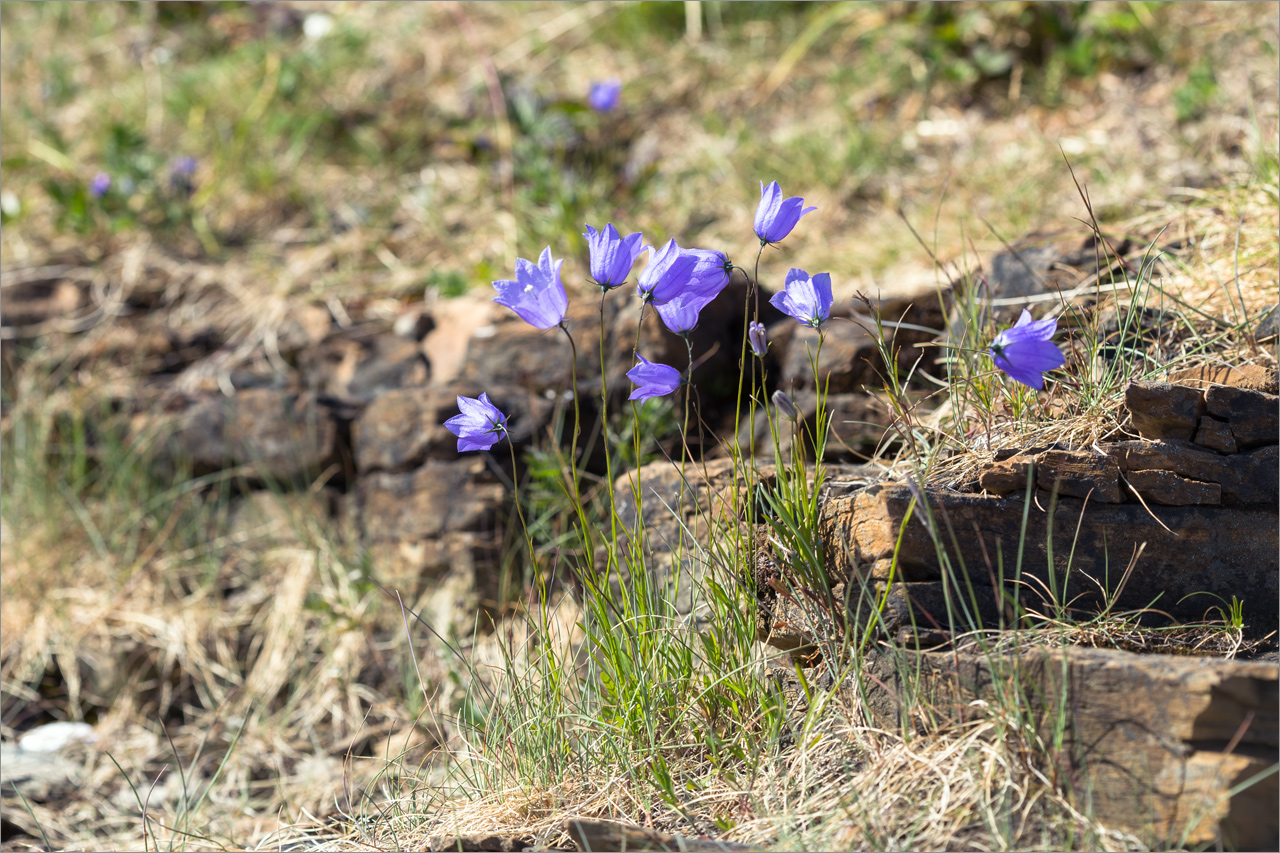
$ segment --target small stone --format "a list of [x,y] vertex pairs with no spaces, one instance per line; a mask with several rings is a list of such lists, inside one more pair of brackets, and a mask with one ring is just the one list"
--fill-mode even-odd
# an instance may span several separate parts
[[1079,451],[1049,450],[1035,456],[1036,476],[1038,486],[1048,491],[1056,489],[1059,496],[1088,497],[1093,501],[1104,503],[1120,503],[1119,468],[1115,460],[1108,456]]
[[1201,418],[1199,427],[1193,443],[1227,454],[1234,454],[1238,448],[1236,441],[1231,432],[1229,423],[1207,416]]
[[1205,412],[1205,403],[1202,393],[1197,389],[1165,383],[1134,381],[1125,390],[1125,404],[1131,416],[1133,426],[1142,437],[1155,440],[1162,439],[1177,439],[1190,440],[1195,432],[1200,416]]
[[422,306],[410,309],[401,314],[395,321],[393,325],[393,332],[400,337],[415,341],[422,341],[431,330],[435,328],[435,323],[432,317]]
[[1168,506],[1193,506],[1202,505],[1215,506],[1221,504],[1222,488],[1218,483],[1209,483],[1181,477],[1169,471],[1161,470],[1139,470],[1130,472],[1125,475],[1125,480],[1129,487],[1140,496],[1142,501]]
[[979,484],[981,488],[994,494],[1003,495],[1016,491],[1025,490],[1029,484],[1028,474],[1032,463],[1030,457],[1015,456],[1005,459],[992,461],[985,464],[979,474]]
[[1218,386],[1205,390],[1205,401],[1209,413],[1230,423],[1230,430],[1240,448],[1246,450],[1270,444],[1277,444],[1280,439],[1280,396],[1250,389]]

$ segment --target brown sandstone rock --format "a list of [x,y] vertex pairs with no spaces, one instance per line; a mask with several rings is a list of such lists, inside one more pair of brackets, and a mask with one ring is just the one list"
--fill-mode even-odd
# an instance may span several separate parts
[[1200,423],[1194,439],[1194,443],[1225,454],[1235,454],[1239,448],[1231,431],[1229,423],[1214,418],[1210,416],[1200,418]]
[[1037,484],[1040,488],[1051,492],[1056,490],[1058,495],[1084,498],[1103,503],[1119,503],[1121,499],[1119,484],[1119,467],[1111,457],[1083,451],[1048,450],[1034,456]]
[[1191,439],[1205,410],[1203,394],[1197,389],[1171,384],[1141,381],[1133,381],[1125,390],[1125,405],[1130,413],[1133,425],[1142,437],[1150,439]]
[[1168,506],[1221,505],[1222,487],[1216,483],[1207,483],[1181,477],[1170,471],[1162,470],[1136,470],[1125,475],[1125,481],[1128,487],[1139,495],[1142,501]]
[[[1169,845],[1223,845],[1236,849],[1277,849],[1276,775],[1264,775],[1275,762],[1277,743],[1277,668],[1270,663],[1138,654],[1090,648],[1034,649],[1015,657],[970,650],[914,653],[906,667],[882,653],[869,658],[868,708],[883,724],[896,725],[904,711],[898,696],[924,696],[935,710],[958,720],[969,716],[974,699],[999,704],[1016,694],[1028,703],[1021,709],[1044,741],[1060,740],[1077,802],[1108,825],[1141,834],[1164,850]],[[913,672],[914,684],[901,683],[902,673]]]
[[449,462],[430,460],[420,468],[406,473],[375,472],[361,477],[356,485],[356,500],[361,532],[366,542],[389,541],[393,542],[426,540],[448,531],[479,530],[494,523],[497,509],[503,498],[503,486],[487,479],[484,459],[472,454]]
[[[1047,496],[1033,500],[1027,515],[1025,540],[1021,535],[1025,505],[1023,498],[992,498],[929,488],[927,494],[940,545],[955,572],[966,571],[976,584],[998,585],[1013,579],[1020,547],[1022,551],[1022,578],[1029,588],[1050,589],[1047,542],[1052,534],[1054,584],[1063,602],[1079,594],[1078,607],[1096,607],[1102,603],[1101,584],[1122,608],[1155,607],[1184,618],[1201,618],[1207,606],[1205,595],[1187,598],[1194,593],[1211,593],[1229,601],[1233,595],[1245,600],[1247,624],[1256,627],[1275,627],[1279,542],[1275,510],[1210,507],[1144,507],[1137,503],[1105,505],[1059,497],[1053,519],[1049,519]],[[821,529],[832,583],[843,582],[855,574],[887,581],[903,520],[912,501],[912,490],[899,484],[876,484],[848,497],[834,498],[824,503]],[[943,578],[936,545],[925,523],[924,507],[916,506],[903,534],[897,556],[897,578],[904,581],[937,581]],[[1141,547],[1141,553],[1124,585],[1120,581],[1126,566]],[[1077,539],[1081,510],[1085,516]],[[1036,603],[1024,592],[1025,603]]]
[[[529,440],[545,426],[554,404],[542,396],[508,386],[482,387],[465,383],[455,383],[448,387],[392,389],[381,394],[364,410],[352,426],[352,441],[357,469],[362,472],[379,471],[402,471],[418,466],[429,456],[451,461],[457,458],[457,438],[443,426],[447,419],[458,413],[457,396],[478,397],[482,390],[508,418],[509,439],[518,444]],[[494,452],[507,453],[504,449],[496,447]]]
[[1034,477],[1028,477],[1033,463],[1030,456],[1016,455],[1005,459],[996,459],[984,464],[979,474],[979,484],[981,488],[994,494],[1001,495],[1016,491],[1026,490],[1030,484],[1036,483]]
[[1265,447],[1246,453],[1223,456],[1185,441],[1123,441],[1106,446],[1108,453],[1115,458],[1123,472],[1142,470],[1166,470],[1188,479],[1219,484],[1222,488],[1222,502],[1224,506],[1260,505],[1275,508],[1280,497],[1280,483],[1277,478],[1277,463],[1280,458],[1276,446]]
[[1204,391],[1208,412],[1216,417],[1229,422],[1231,432],[1238,446],[1245,450],[1280,442],[1280,397],[1251,389],[1215,386]]
[[[877,386],[876,370],[885,370],[877,349],[875,336],[851,321],[834,320],[824,326],[822,347],[817,367],[818,375],[829,381],[828,391],[833,394],[863,392],[865,383]],[[814,385],[814,373],[810,359],[818,356],[819,332],[807,327],[802,327],[795,330],[782,363],[782,371],[779,386],[793,395],[800,389],[812,389]]]
[[367,403],[389,389],[426,385],[431,373],[419,343],[401,337],[381,327],[371,330],[348,330],[331,335],[320,345],[304,350],[299,358],[299,370],[307,387],[349,403]]
[[1235,366],[1214,364],[1172,371],[1169,375],[1169,382],[1203,390],[1214,385],[1222,385],[1246,388],[1277,395],[1277,368],[1254,364]]
[[[244,465],[256,477],[284,481],[319,472],[333,457],[336,451],[337,427],[331,412],[308,393],[296,394],[273,388],[256,388],[241,391],[232,397],[206,397],[189,406],[176,417],[175,429],[165,440],[164,455],[175,462],[187,461],[198,470],[209,471]],[[147,415],[135,420],[134,433],[142,435],[150,425],[159,427],[160,418]]]

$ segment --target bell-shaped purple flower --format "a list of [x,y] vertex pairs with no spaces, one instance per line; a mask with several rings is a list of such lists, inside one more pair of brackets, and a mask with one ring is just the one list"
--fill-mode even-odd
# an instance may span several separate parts
[[1044,385],[1043,372],[1061,367],[1065,364],[1065,356],[1051,340],[1056,333],[1057,319],[1033,321],[1030,313],[1024,308],[1019,319],[1015,325],[999,333],[990,348],[991,357],[997,368],[1018,382],[1040,391]]
[[675,368],[667,365],[650,362],[637,354],[639,363],[626,374],[636,386],[628,399],[644,401],[650,398],[669,395],[681,385],[681,373]]
[[635,262],[647,247],[642,244],[643,236],[639,231],[622,238],[613,224],[609,223],[600,232],[588,224],[583,235],[588,240],[591,276],[600,287],[614,288],[624,284]]
[[767,350],[766,330],[764,324],[754,321],[750,321],[748,325],[748,340],[751,350],[755,356],[763,358]]
[[833,302],[830,275],[826,273],[817,274],[811,278],[803,269],[791,268],[785,279],[784,290],[774,295],[770,301],[772,305],[795,319],[803,325],[820,329],[822,324],[830,319],[830,313]]
[[109,189],[111,185],[111,176],[105,172],[98,172],[90,182],[88,190],[90,196],[95,199],[101,198]]
[[656,251],[651,247],[646,247],[650,257],[648,264],[639,276],[637,286],[642,298],[659,305],[671,300],[687,289],[692,279],[692,275],[698,261],[698,257],[682,250],[672,238],[662,249]]
[[592,109],[601,112],[611,111],[617,107],[620,97],[622,85],[620,80],[614,78],[606,80],[593,82],[590,87],[588,97],[588,103]]
[[691,275],[690,288],[708,296],[708,302],[721,292],[729,284],[732,267],[732,263],[722,251],[691,248],[684,251],[697,259]]
[[555,327],[563,321],[568,303],[566,291],[560,279],[560,272],[563,260],[553,261],[551,250],[549,246],[542,251],[537,266],[522,257],[516,260],[516,279],[494,281],[493,285],[499,294],[494,301],[510,308],[533,327],[544,329]]
[[461,396],[457,396],[457,403],[460,410],[459,414],[447,420],[444,425],[451,432],[458,437],[457,448],[459,452],[474,450],[488,450],[507,433],[506,416],[491,403],[486,393],[482,392],[478,399]]
[[803,198],[796,197],[784,198],[777,182],[773,181],[766,187],[761,181],[761,199],[758,205],[754,221],[754,231],[763,243],[777,243],[790,234],[802,216],[817,209],[816,207],[803,208]]
[[697,325],[700,312],[715,296],[708,297],[701,293],[689,290],[664,303],[655,305],[655,310],[668,329],[681,336],[687,336]]

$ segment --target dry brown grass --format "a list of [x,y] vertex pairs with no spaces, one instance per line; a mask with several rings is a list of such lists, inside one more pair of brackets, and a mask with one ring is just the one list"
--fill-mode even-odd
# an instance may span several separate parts
[[[91,286],[80,314],[20,332],[16,344],[35,347],[6,387],[5,436],[25,414],[46,424],[99,398],[127,394],[153,363],[147,336],[213,331],[224,347],[184,367],[177,387],[220,389],[232,369],[282,370],[277,346],[305,304],[326,304],[337,319],[389,318],[421,296],[433,270],[456,271],[477,289],[554,238],[575,288],[585,278],[585,253],[568,229],[555,234],[547,207],[514,200],[500,162],[469,153],[477,127],[498,141],[511,132],[490,110],[479,69],[486,59],[513,80],[578,97],[592,78],[622,76],[640,151],[653,156],[655,175],[643,198],[602,198],[589,214],[687,243],[746,252],[759,177],[774,177],[821,212],[767,260],[773,280],[791,263],[833,271],[839,299],[934,273],[895,211],[899,206],[948,262],[1000,248],[978,216],[1007,236],[1072,224],[1083,211],[1058,146],[1082,170],[1105,229],[1183,239],[1190,248],[1166,268],[1161,286],[1200,312],[1232,320],[1276,300],[1276,187],[1250,181],[1258,158],[1274,154],[1280,82],[1255,30],[1278,42],[1273,4],[1180,4],[1166,13],[1185,55],[1220,44],[1220,100],[1203,120],[1179,126],[1170,103],[1186,65],[1158,65],[1132,79],[1108,73],[1069,88],[1058,107],[939,98],[909,69],[907,85],[888,76],[872,51],[856,52],[853,82],[834,77],[855,47],[895,26],[883,8],[851,7],[833,26],[834,47],[808,51],[792,17],[752,23],[747,45],[689,44],[647,32],[625,49],[609,32],[618,4],[495,6],[476,4],[309,4],[378,39],[365,64],[336,75],[324,98],[340,117],[397,141],[377,157],[310,157],[272,148],[273,180],[257,180],[242,167],[254,152],[231,131],[289,106],[270,89],[289,48],[269,47],[259,62],[206,68],[223,95],[203,110],[169,111],[155,46],[181,56],[187,35],[157,24],[155,6],[65,7],[63,27],[29,25],[34,6],[6,3],[2,37],[5,158],[5,189],[20,197],[25,214],[0,232],[5,288],[50,265]],[[471,755],[452,718],[468,689],[466,667],[434,644],[407,642],[396,606],[352,578],[360,556],[343,536],[299,512],[292,532],[230,530],[220,497],[142,518],[132,554],[98,547],[85,521],[129,517],[92,504],[35,518],[17,512],[6,494],[0,634],[6,741],[26,724],[56,717],[95,720],[101,748],[85,752],[82,789],[62,802],[31,806],[54,844],[133,850],[143,841],[211,849],[289,841],[367,849],[472,831],[529,833],[550,844],[570,814],[642,821],[675,831],[708,831],[719,817],[736,822],[727,839],[764,846],[1052,847],[1073,832],[1111,849],[1131,844],[1075,814],[1045,780],[990,739],[1000,720],[909,741],[864,727],[848,709],[814,722],[813,737],[772,764],[748,787],[689,766],[706,787],[686,807],[696,826],[616,770],[550,790],[450,791],[442,767]],[[196,152],[204,230],[66,233],[40,183],[49,177],[87,179],[100,165],[108,123],[135,120],[158,150]],[[443,744],[423,769],[430,810],[404,800],[416,762],[394,759],[425,728]],[[46,97],[46,56],[63,57],[78,93],[60,105]],[[1083,444],[1114,430],[1114,416],[1043,428]],[[180,764],[195,790],[221,774],[184,836]],[[836,143],[865,131],[871,168],[837,155]],[[491,641],[459,646],[482,671],[503,662]],[[1274,363],[1274,350],[1235,347],[1223,359]],[[6,801],[6,817],[35,835],[35,825]],[[328,835],[314,827],[345,814],[353,823]],[[189,512],[206,520],[203,534],[183,533]],[[50,149],[42,122],[66,140],[65,150]],[[230,32],[227,44],[240,45],[263,34]],[[1023,430],[1006,441],[1039,441],[1046,436]]]

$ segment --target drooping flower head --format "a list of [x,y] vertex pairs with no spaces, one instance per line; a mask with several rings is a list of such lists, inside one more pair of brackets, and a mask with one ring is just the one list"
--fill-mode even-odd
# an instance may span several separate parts
[[696,327],[701,310],[714,299],[696,291],[689,290],[678,295],[669,301],[655,305],[655,310],[668,329],[681,336],[687,336]]
[[1044,383],[1042,373],[1065,365],[1065,356],[1051,340],[1056,333],[1057,319],[1033,321],[1030,313],[1024,308],[1019,319],[1015,325],[999,333],[991,345],[990,352],[996,367],[1016,381],[1040,391]]
[[767,350],[766,332],[764,324],[754,321],[750,321],[748,325],[748,340],[751,350],[755,356],[763,358]]
[[559,276],[563,260],[554,261],[548,246],[542,251],[537,266],[522,257],[516,260],[516,279],[494,281],[493,285],[499,294],[494,301],[510,308],[520,317],[534,327],[544,329],[555,327],[563,321],[568,305],[567,295]]
[[796,420],[799,416],[799,412],[793,400],[786,392],[781,389],[777,389],[772,394],[771,399],[777,409],[786,417],[791,420]]
[[606,80],[593,82],[590,87],[588,98],[588,103],[592,109],[602,112],[606,112],[614,110],[619,102],[622,85],[620,80],[614,78]]
[[613,224],[609,223],[600,232],[588,224],[583,235],[588,240],[591,276],[600,287],[614,288],[624,284],[635,262],[647,247],[642,244],[643,236],[639,231],[622,238]]
[[818,329],[830,319],[830,313],[833,302],[830,275],[826,273],[817,274],[811,278],[803,269],[791,268],[785,279],[784,290],[774,295],[770,301],[772,305],[795,319],[801,324]]
[[651,247],[645,247],[649,253],[649,262],[638,278],[637,286],[642,298],[656,304],[661,304],[671,300],[688,288],[699,257],[682,250],[672,238],[661,249],[656,251]]
[[773,181],[766,187],[761,181],[761,199],[758,205],[754,221],[754,231],[764,244],[779,242],[790,234],[802,216],[817,209],[816,207],[803,208],[803,198],[796,197],[784,198],[777,182]]
[[691,275],[690,288],[708,296],[708,302],[716,296],[728,285],[733,267],[732,263],[722,251],[691,248],[684,252],[694,257],[696,262]]
[[98,172],[90,182],[88,191],[90,196],[95,199],[101,198],[109,189],[111,185],[111,176],[105,172]]
[[650,362],[637,354],[639,363],[626,374],[636,386],[628,399],[643,402],[653,397],[665,396],[675,391],[681,385],[681,373],[675,368],[667,365]]
[[451,432],[458,437],[457,448],[459,452],[474,450],[488,450],[507,433],[506,416],[491,403],[486,393],[482,392],[478,399],[459,395],[456,400],[461,413],[445,421],[444,425]]

